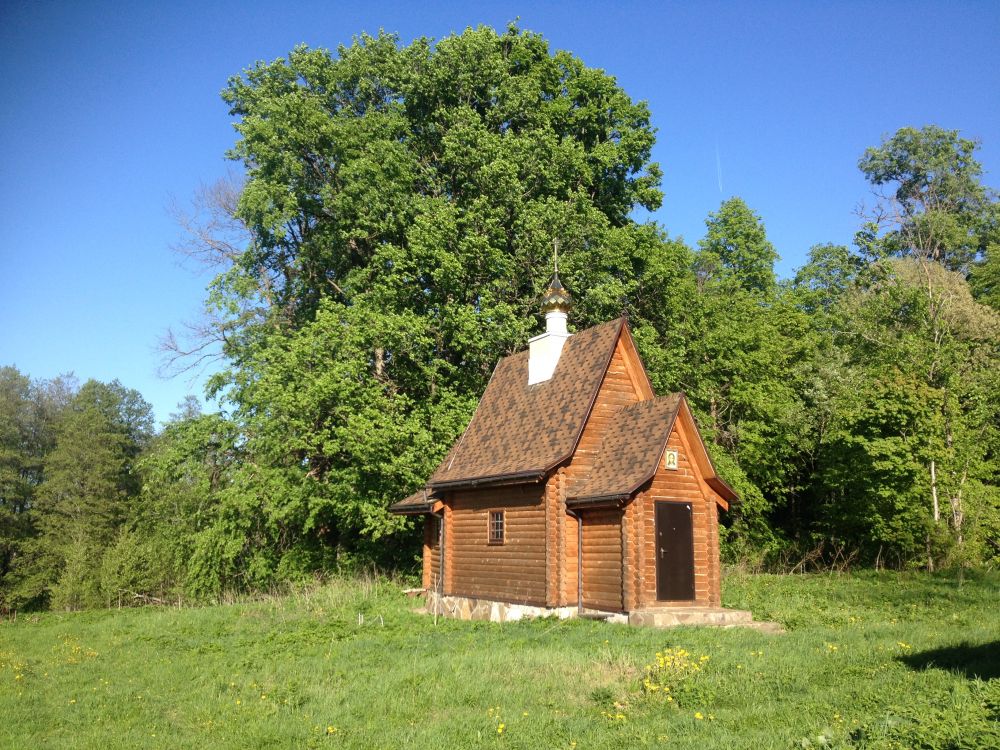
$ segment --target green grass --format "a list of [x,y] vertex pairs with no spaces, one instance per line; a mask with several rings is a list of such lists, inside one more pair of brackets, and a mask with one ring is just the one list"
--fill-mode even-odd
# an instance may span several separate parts
[[[410,611],[420,603],[386,582],[342,580],[302,593],[254,602],[193,609],[158,608],[28,616],[0,624],[0,747],[213,747],[615,748],[620,747],[773,748],[806,747],[1000,747],[1000,575],[975,575],[960,588],[948,577],[869,573],[850,576],[732,576],[725,582],[725,604],[753,609],[756,618],[781,621],[790,632],[771,636],[751,630],[695,628],[656,631],[585,621],[542,621],[501,625],[438,620]],[[709,656],[702,669],[677,688],[673,703],[640,691],[645,669],[665,647],[684,648],[695,658]]]

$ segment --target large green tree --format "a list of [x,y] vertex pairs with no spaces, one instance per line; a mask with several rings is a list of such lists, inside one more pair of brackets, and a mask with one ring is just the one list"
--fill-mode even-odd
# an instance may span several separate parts
[[[863,248],[874,260],[891,255],[906,258],[909,262],[894,265],[886,275],[888,290],[894,282],[908,294],[906,306],[891,305],[882,312],[913,322],[904,341],[908,360],[902,367],[937,395],[935,419],[923,427],[930,446],[926,455],[926,492],[934,531],[942,524],[941,497],[945,482],[949,483],[950,525],[954,540],[964,545],[963,493],[974,465],[981,465],[982,456],[958,450],[961,432],[987,430],[992,418],[971,403],[966,389],[979,390],[976,384],[995,367],[1000,337],[992,310],[973,301],[966,279],[971,273],[974,291],[987,303],[993,299],[994,254],[1000,235],[1000,205],[995,192],[982,183],[982,165],[974,158],[978,144],[952,131],[929,125],[920,129],[903,127],[879,146],[867,149],[858,166],[878,192],[875,220],[858,233]],[[930,532],[926,539],[928,565],[933,565],[934,555]],[[981,427],[975,428],[970,424],[985,419]]]
[[872,219],[885,232],[880,239],[883,252],[941,263],[948,269],[968,273],[975,263],[981,261],[990,245],[1000,243],[1000,213],[996,193],[982,183],[983,168],[975,156],[978,142],[960,136],[958,130],[947,130],[934,125],[921,128],[904,127],[875,147],[868,148],[859,161],[859,168],[874,188],[877,201]]
[[549,45],[540,36],[511,26],[503,33],[480,27],[433,42],[424,38],[404,47],[394,35],[363,36],[334,52],[298,47],[287,58],[258,64],[231,80],[222,95],[237,119],[238,141],[229,155],[243,164],[247,177],[234,213],[249,235],[245,250],[227,254],[208,301],[225,337],[224,353],[231,365],[212,385],[235,405],[233,415],[246,437],[243,462],[233,481],[241,487],[242,519],[252,519],[261,568],[274,570],[286,559],[316,560],[328,550],[392,556],[396,547],[372,542],[402,526],[385,512],[388,502],[417,487],[467,421],[498,357],[522,347],[537,327],[537,297],[550,273],[553,239],[561,240],[560,271],[577,298],[576,326],[585,326],[629,311],[649,355],[670,362],[678,345],[664,321],[682,305],[666,281],[687,274],[688,250],[630,218],[633,209],[659,207],[659,168],[649,160],[654,137],[646,104],[633,102],[612,77]]
[[740,288],[752,293],[765,294],[773,292],[776,282],[774,267],[778,254],[768,239],[763,223],[758,215],[739,197],[734,197],[722,203],[718,211],[709,215],[706,223],[707,231],[705,236],[699,243],[700,250],[698,264],[701,275],[706,278],[727,278]]
[[105,602],[100,590],[101,557],[117,531],[127,519],[140,486],[135,462],[152,435],[152,409],[136,391],[124,387],[116,381],[106,384],[91,380],[83,385],[61,413],[56,426],[55,445],[44,461],[45,476],[37,491],[34,513],[39,535],[31,541],[30,557],[22,571],[24,578],[18,589],[20,598],[26,602],[49,601],[58,608],[96,607]]
[[46,461],[55,444],[57,423],[76,386],[71,376],[63,376],[50,381],[33,380],[13,367],[1,367],[0,372],[0,610],[19,607],[28,602],[19,592],[24,582],[34,538],[37,534],[35,506],[39,487],[44,480]]

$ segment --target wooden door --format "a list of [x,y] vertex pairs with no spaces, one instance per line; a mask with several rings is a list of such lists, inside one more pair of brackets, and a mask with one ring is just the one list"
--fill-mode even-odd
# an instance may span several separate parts
[[667,601],[689,601],[695,599],[694,559],[692,507],[690,503],[656,502],[656,563],[657,599]]

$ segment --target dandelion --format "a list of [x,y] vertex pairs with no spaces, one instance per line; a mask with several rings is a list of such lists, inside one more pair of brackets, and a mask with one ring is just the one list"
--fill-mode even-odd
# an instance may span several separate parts
[[70,699],[69,702],[69,704],[74,704],[77,702],[76,699]]
[[326,732],[327,735],[331,735],[337,732],[338,731],[336,727],[332,725],[328,726],[327,725]]
[[523,717],[526,717],[530,714],[526,711],[525,710],[522,714]]
[[697,720],[703,720],[704,718],[703,714],[700,712],[695,712],[693,717]]
[[505,728],[505,724],[501,722],[497,726],[497,734],[499,735],[503,733]]

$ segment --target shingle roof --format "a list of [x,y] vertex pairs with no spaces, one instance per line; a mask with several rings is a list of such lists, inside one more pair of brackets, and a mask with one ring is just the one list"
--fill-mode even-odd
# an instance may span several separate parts
[[552,379],[528,386],[528,351],[519,352],[500,361],[472,419],[465,432],[430,478],[429,486],[440,489],[487,481],[541,476],[569,457],[574,450],[625,322],[620,319],[579,332],[567,340]]
[[654,475],[659,458],[665,448],[681,399],[681,394],[675,393],[667,396],[639,402],[624,407],[617,412],[602,441],[589,476],[576,493],[574,499],[581,500],[629,496]]
[[393,504],[389,508],[390,512],[401,514],[419,514],[429,512],[434,503],[438,499],[426,488],[422,488],[408,497]]

